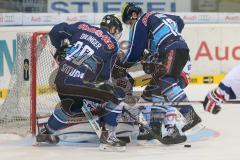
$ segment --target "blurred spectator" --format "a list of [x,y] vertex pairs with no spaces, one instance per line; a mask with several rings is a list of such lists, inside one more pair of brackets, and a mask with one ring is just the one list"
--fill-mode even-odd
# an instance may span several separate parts
[[240,0],[192,0],[191,2],[192,7],[192,11],[195,12],[240,12]]
[[0,9],[0,13],[15,12],[47,12],[47,4],[48,0],[1,0],[0,3],[1,8]]

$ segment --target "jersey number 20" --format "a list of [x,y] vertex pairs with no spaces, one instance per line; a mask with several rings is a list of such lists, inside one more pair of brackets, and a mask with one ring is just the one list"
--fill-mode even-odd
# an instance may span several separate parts
[[72,52],[68,55],[67,55],[65,59],[69,61],[73,61],[71,62],[77,65],[81,65],[83,62],[94,54],[94,50],[92,49],[87,45],[83,45],[83,42],[79,41],[74,44],[73,48],[71,48]]

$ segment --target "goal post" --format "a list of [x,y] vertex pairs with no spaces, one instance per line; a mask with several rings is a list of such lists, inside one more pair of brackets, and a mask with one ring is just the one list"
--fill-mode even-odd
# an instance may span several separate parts
[[[51,44],[47,32],[21,32],[17,34],[17,54],[14,62],[14,66],[8,88],[8,93],[3,103],[0,107],[0,133],[15,133],[21,135],[25,135],[30,133],[34,135],[36,134],[36,122],[37,116],[44,116],[49,115],[53,112],[54,108],[60,101],[55,90],[54,83],[54,76],[56,72],[58,66],[55,61],[50,51],[55,52],[55,48]],[[46,43],[45,45],[41,40],[40,37],[43,37]]]

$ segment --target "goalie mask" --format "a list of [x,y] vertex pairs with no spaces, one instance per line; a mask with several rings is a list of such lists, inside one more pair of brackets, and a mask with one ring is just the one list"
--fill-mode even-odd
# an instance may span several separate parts
[[119,40],[122,34],[123,28],[122,29],[122,24],[119,18],[114,14],[108,14],[110,15],[106,15],[102,18],[102,22],[100,23],[100,27],[101,29],[105,29],[106,30],[118,40]]

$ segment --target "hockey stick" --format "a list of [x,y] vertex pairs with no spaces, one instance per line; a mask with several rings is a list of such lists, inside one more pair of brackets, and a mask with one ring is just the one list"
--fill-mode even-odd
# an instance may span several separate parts
[[[173,102],[169,102],[165,101],[167,102],[140,102],[134,103],[130,104],[132,103],[127,103],[123,102],[121,102],[125,104],[122,104],[129,107],[133,107],[134,105],[134,107],[149,106],[155,106],[170,105],[182,105],[197,104],[202,104],[205,102],[203,101],[183,101]],[[240,104],[240,100],[230,100],[229,101],[225,101],[221,104]]]

